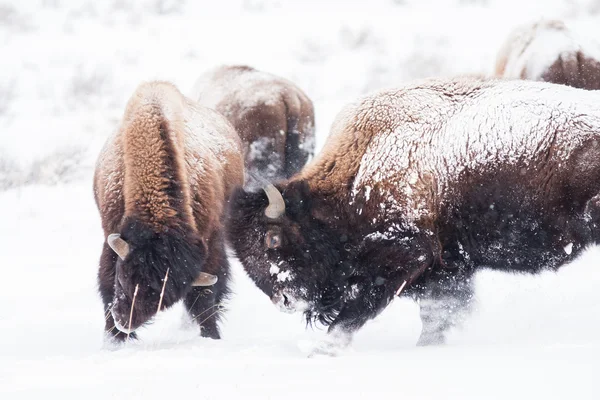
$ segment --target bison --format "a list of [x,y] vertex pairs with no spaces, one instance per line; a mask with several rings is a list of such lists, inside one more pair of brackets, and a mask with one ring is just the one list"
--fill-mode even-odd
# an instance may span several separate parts
[[542,20],[535,23],[518,27],[513,30],[497,55],[496,66],[496,75],[500,77],[525,79],[555,83],[591,90],[600,90],[600,48],[586,42],[580,38],[561,21],[553,20]]
[[481,268],[535,273],[544,269],[554,269],[575,258],[586,245],[598,242],[600,211],[600,93],[534,81],[456,78],[423,80],[398,89],[379,92],[345,107],[337,116],[323,149],[300,173],[289,180],[254,191],[238,189],[232,194],[227,232],[234,250],[250,277],[278,308],[287,312],[304,312],[308,322],[320,322],[328,326],[328,336],[313,351],[334,353],[350,343],[353,334],[383,310],[397,294],[418,298],[423,326],[418,345],[443,344],[446,332],[469,310],[473,294],[473,274]]
[[300,170],[314,153],[315,140],[314,125],[314,111],[312,102],[301,89],[288,80],[245,66],[222,66],[209,70],[198,79],[194,87],[192,97],[204,106],[212,108],[224,115],[236,129],[243,142],[245,158],[245,163],[249,178],[247,184],[252,186],[262,179],[269,181],[274,181],[290,177]]
[[243,162],[241,143],[233,127],[216,112],[197,105],[182,95],[177,88],[167,82],[150,82],[141,84],[128,102],[120,127],[107,141],[98,159],[94,177],[94,192],[105,238],[100,261],[98,280],[105,313],[105,333],[119,342],[125,340],[136,329],[149,320],[160,310],[166,309],[182,299],[190,315],[199,325],[202,337],[219,338],[218,321],[222,310],[221,303],[228,293],[229,267],[224,245],[223,211],[233,186],[243,184]]

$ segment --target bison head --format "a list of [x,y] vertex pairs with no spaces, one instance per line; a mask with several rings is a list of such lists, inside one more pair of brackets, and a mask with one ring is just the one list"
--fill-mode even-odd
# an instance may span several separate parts
[[311,194],[308,184],[303,181],[293,181],[285,185],[281,190],[270,184],[262,190],[251,192],[239,189],[232,195],[230,207],[228,230],[230,241],[245,270],[258,287],[269,296],[275,305],[285,312],[305,311],[309,315],[322,315],[333,310],[340,301],[346,277],[349,273],[343,260],[346,235],[338,235],[321,212],[315,212],[317,208],[322,211]]
[[124,228],[120,234],[110,234],[107,239],[109,245],[118,256],[115,273],[115,294],[112,307],[112,314],[116,326],[121,332],[130,333],[148,321],[160,310],[168,308],[183,298],[192,286],[210,286],[216,282],[216,276],[200,272],[205,252],[203,245],[193,231],[186,232],[179,228],[165,228],[163,232],[158,233],[148,225],[137,220],[125,221]]

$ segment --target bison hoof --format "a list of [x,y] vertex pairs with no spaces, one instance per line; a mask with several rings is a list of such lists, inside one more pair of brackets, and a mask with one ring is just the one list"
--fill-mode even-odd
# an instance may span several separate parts
[[317,356],[327,356],[332,357],[339,356],[349,348],[350,344],[350,339],[345,337],[341,338],[336,336],[328,335],[325,339],[317,342],[313,342],[303,347],[307,350],[309,358],[313,358]]
[[445,339],[443,334],[441,333],[422,333],[419,338],[417,344],[417,346],[426,346],[441,345],[445,344]]
[[334,357],[339,356],[343,352],[344,348],[328,345],[329,346],[316,345],[309,353],[307,358],[315,358],[319,356]]
[[127,341],[133,341],[137,339],[135,332],[128,335],[120,331],[119,332],[116,328],[110,331],[104,333],[103,349],[112,351],[117,350],[123,347]]

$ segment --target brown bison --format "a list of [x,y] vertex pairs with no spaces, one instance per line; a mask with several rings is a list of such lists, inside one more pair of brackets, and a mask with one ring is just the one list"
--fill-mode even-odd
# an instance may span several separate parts
[[247,273],[282,311],[303,311],[309,321],[317,320],[329,326],[328,340],[314,351],[330,352],[349,343],[352,335],[400,294],[419,298],[423,327],[419,345],[443,343],[445,333],[469,307],[472,297],[472,275],[481,268],[528,272],[557,268],[577,256],[585,246],[598,242],[600,213],[600,93],[545,83],[515,80],[458,79],[429,80],[374,94],[346,107],[338,116],[322,151],[297,175],[286,182],[270,185],[256,192],[239,189],[232,195],[228,236]]
[[221,303],[228,292],[229,267],[224,248],[223,215],[224,206],[233,187],[243,184],[243,161],[240,141],[232,126],[216,112],[199,106],[183,96],[173,85],[165,82],[142,83],[128,102],[122,122],[117,132],[108,139],[98,159],[94,179],[94,195],[101,217],[105,240],[100,261],[99,288],[104,305],[106,321],[105,331],[118,341],[124,340],[130,333],[153,317],[160,310],[167,309],[182,298],[190,315],[200,325],[202,337],[219,338],[218,322],[221,310]]
[[591,90],[600,90],[600,48],[585,43],[572,32],[563,22],[554,20],[543,20],[532,24],[518,27],[511,33],[498,54],[496,64],[496,75],[500,77],[524,79],[562,84],[579,88]]
[[244,145],[245,162],[249,177],[248,184],[255,184],[255,177],[269,181],[273,181],[290,177],[300,170],[314,153],[315,140],[314,125],[314,111],[312,102],[301,89],[288,80],[245,66],[221,66],[208,71],[199,78],[194,87],[192,97],[203,105],[214,109],[226,117],[236,129]]

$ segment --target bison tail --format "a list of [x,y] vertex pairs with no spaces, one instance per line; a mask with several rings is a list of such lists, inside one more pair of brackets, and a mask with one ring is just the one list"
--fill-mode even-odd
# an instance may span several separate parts
[[284,161],[283,166],[285,178],[289,178],[301,170],[308,160],[313,151],[314,143],[311,142],[313,138],[312,130],[315,122],[311,120],[312,110],[305,110],[306,104],[296,97],[291,105],[288,101],[286,139],[284,154]]
[[284,171],[284,177],[288,179],[303,167],[304,163],[302,151],[300,148],[301,142],[301,137],[298,128],[298,120],[297,116],[288,116],[287,121],[287,126],[286,139],[284,153],[284,163],[283,167]]

